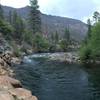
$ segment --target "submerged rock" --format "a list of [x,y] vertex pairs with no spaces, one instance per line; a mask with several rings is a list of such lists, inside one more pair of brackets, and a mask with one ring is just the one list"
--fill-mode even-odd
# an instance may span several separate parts
[[33,61],[31,59],[26,56],[23,58],[23,62],[26,63],[31,63]]

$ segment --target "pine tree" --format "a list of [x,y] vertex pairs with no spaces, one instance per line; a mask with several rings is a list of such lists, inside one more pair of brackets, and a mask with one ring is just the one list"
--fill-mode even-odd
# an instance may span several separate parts
[[91,37],[91,33],[92,29],[91,20],[89,18],[87,21],[88,27],[88,29],[87,36],[88,34],[87,38],[90,38]]
[[38,1],[36,0],[30,0],[30,5],[31,5],[30,9],[31,7],[30,12],[30,25],[33,33],[35,34],[37,32],[41,32],[41,24],[40,11],[38,10],[39,6],[38,5]]
[[100,22],[100,13],[96,11],[95,11],[93,15],[93,18],[96,24],[99,20]]
[[18,16],[16,10],[14,10],[12,16],[12,24],[15,29],[16,27],[16,23]]
[[55,37],[53,33],[51,33],[50,40],[53,44],[54,43]]
[[57,31],[56,30],[55,37],[55,44],[57,44],[59,40],[59,36]]
[[92,25],[91,26],[91,22],[92,21],[88,20],[88,33],[87,36],[88,34],[87,39],[85,42],[86,43],[83,43],[80,49],[80,57],[81,61],[87,61],[85,60],[89,61],[89,60],[93,61],[100,60],[100,15],[97,11],[95,12],[94,13],[93,18],[95,21],[96,22]]
[[10,9],[8,17],[8,21],[11,25],[12,23],[12,11]]
[[65,29],[64,37],[63,37],[69,44],[70,40],[70,33],[68,28]]
[[64,35],[62,40],[60,40],[60,46],[63,51],[67,51],[68,47],[68,46],[70,43],[70,35],[69,28],[66,28],[65,31]]
[[22,37],[22,36],[24,32],[25,27],[23,21],[19,15],[18,15],[16,11],[14,11],[13,14],[12,19],[12,23],[11,21],[13,28],[14,26],[15,31],[14,32],[14,36],[16,39],[20,39],[21,41]]
[[4,19],[3,11],[2,6],[0,3],[0,19]]

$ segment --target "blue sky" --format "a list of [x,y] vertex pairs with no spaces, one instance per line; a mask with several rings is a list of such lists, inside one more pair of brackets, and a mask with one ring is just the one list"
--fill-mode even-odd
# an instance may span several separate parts
[[[94,11],[100,11],[100,0],[38,0],[40,8],[40,11],[44,13],[53,15],[60,16],[68,17],[78,19],[84,21],[88,20],[86,19],[90,17],[91,17]],[[4,6],[5,5],[11,6],[17,8],[23,7],[27,5],[29,5],[29,0],[1,0],[1,2]]]

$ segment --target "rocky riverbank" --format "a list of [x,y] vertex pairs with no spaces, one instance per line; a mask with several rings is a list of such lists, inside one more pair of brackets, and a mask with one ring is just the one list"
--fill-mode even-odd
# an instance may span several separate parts
[[40,57],[44,58],[48,58],[46,59],[56,61],[63,62],[72,63],[76,63],[80,62],[78,53],[76,52],[61,52],[57,53],[47,53],[33,54],[34,55],[27,57],[30,58],[42,58]]
[[49,60],[62,62],[71,63],[76,63],[80,62],[79,57],[77,52],[60,52],[56,53],[42,53],[34,54],[29,56],[25,56],[23,60],[26,60],[24,62],[28,61],[31,62],[31,59],[34,58],[47,58]]
[[21,62],[21,59],[16,57],[14,53],[15,48],[12,47],[10,43],[9,45],[9,43],[4,37],[1,32],[0,35],[0,100],[37,100],[37,99],[34,95],[33,97],[31,91],[28,90],[23,88],[20,82],[21,81],[15,80],[17,79],[11,78],[14,76],[14,72],[11,67],[12,67],[12,65],[13,63],[18,64],[22,63]]
[[49,55],[49,59],[51,60],[55,60],[63,62],[63,61],[69,63],[74,63],[79,62],[79,58],[78,53],[74,52],[68,52],[64,53],[54,53]]
[[37,100],[37,99],[36,97],[32,95],[31,91],[30,91],[26,89],[22,88],[22,86],[20,82],[21,81],[15,80],[17,79],[12,78],[14,74],[13,70],[11,68],[11,64],[14,63],[18,63],[19,65],[20,61],[20,60],[12,55],[14,54],[10,52],[6,52],[0,55],[0,100]]
[[22,87],[21,83],[20,82],[20,81],[14,79],[5,75],[6,76],[0,76],[0,100],[36,100],[38,99],[34,96],[32,96],[32,93],[30,91],[23,88]]

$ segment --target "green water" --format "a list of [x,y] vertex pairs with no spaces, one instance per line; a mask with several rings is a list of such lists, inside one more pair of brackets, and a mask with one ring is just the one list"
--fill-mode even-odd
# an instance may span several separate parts
[[13,67],[16,73],[16,78],[20,80],[25,88],[29,89],[32,91],[33,95],[35,95],[37,96],[39,100],[100,100],[100,65],[87,65],[69,64],[63,62],[51,61],[50,61],[40,58],[42,59],[33,59],[32,62],[28,63],[24,63],[20,65],[17,65]]

